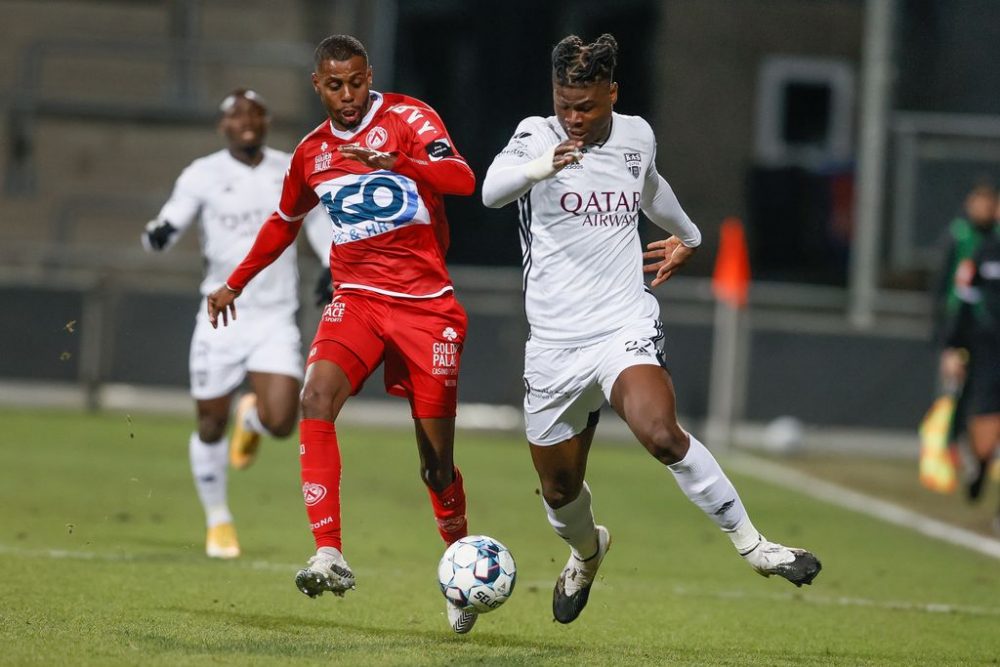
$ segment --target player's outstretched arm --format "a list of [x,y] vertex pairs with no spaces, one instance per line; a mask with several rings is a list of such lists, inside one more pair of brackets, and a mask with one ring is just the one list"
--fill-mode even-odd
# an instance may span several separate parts
[[276,260],[295,240],[302,223],[302,219],[292,220],[283,219],[277,212],[272,214],[261,227],[253,245],[247,255],[230,275],[226,282],[227,286],[238,294],[243,290],[253,277]]
[[389,170],[414,179],[440,194],[466,196],[471,194],[475,187],[475,177],[471,169],[463,159],[457,156],[453,156],[433,161],[410,157],[398,151],[385,152],[354,145],[340,146],[341,154],[360,162],[371,168]]
[[496,160],[491,165],[483,182],[482,195],[484,205],[490,208],[499,208],[517,199],[529,190],[537,183],[552,176],[570,164],[580,162],[582,158],[581,148],[582,142],[569,139],[549,148],[539,156],[531,160],[514,164],[505,164]]
[[221,314],[223,326],[227,326],[230,316],[234,322],[237,316],[236,310],[235,299],[239,296],[240,292],[233,289],[226,285],[224,285],[207,296],[207,308],[210,322],[213,328],[217,328],[218,324],[218,319]]
[[647,263],[642,267],[645,273],[657,273],[651,283],[651,287],[656,287],[669,279],[677,269],[684,265],[697,250],[697,247],[691,247],[684,245],[678,237],[674,236],[663,240],[653,241],[647,245],[647,251],[643,253],[643,258]]

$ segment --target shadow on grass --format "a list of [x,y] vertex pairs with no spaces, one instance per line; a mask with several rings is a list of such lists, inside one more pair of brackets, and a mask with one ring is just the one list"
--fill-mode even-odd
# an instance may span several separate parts
[[180,652],[186,654],[226,656],[237,663],[251,656],[311,659],[359,664],[475,664],[494,663],[517,664],[666,664],[727,665],[758,664],[781,665],[876,664],[907,664],[904,654],[842,647],[818,646],[813,650],[791,652],[786,648],[774,647],[734,648],[703,646],[695,653],[671,640],[670,631],[665,629],[661,643],[630,642],[595,644],[586,632],[570,632],[546,639],[528,639],[516,633],[492,631],[487,624],[464,636],[454,635],[444,627],[432,630],[398,626],[388,627],[373,623],[342,621],[303,616],[250,613],[234,610],[194,609],[174,606],[159,608],[164,612],[205,619],[214,630],[209,637],[177,637],[150,633],[130,636],[131,642],[142,641],[158,653]]
[[[440,649],[453,656],[457,652],[497,649],[492,655],[536,660],[557,659],[584,660],[587,648],[554,644],[550,641],[529,640],[515,634],[492,632],[486,627],[464,636],[457,636],[446,628],[442,619],[441,630],[418,629],[402,625],[389,627],[359,622],[349,622],[304,616],[259,614],[230,609],[194,609],[174,606],[159,608],[165,612],[211,619],[213,626],[223,622],[244,627],[247,631],[238,639],[220,641],[211,649],[222,652],[280,655],[326,655],[333,649],[343,655],[367,652],[398,654],[402,657],[409,651],[417,653]],[[161,636],[145,636],[165,649],[201,652],[207,648],[204,641],[193,641]],[[248,642],[245,635],[250,635],[254,638]],[[426,654],[422,658],[434,657]]]

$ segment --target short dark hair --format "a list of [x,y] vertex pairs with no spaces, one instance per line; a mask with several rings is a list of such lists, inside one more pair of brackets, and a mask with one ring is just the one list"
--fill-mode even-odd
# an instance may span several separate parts
[[567,36],[556,45],[552,52],[553,77],[558,85],[573,86],[588,85],[597,81],[611,80],[617,61],[618,43],[611,34],[605,33],[590,44],[585,44],[581,38],[575,35]]
[[322,41],[317,47],[314,54],[314,62],[317,67],[326,60],[345,61],[355,56],[361,55],[367,64],[368,60],[368,53],[361,41],[350,35],[338,34],[329,36]]

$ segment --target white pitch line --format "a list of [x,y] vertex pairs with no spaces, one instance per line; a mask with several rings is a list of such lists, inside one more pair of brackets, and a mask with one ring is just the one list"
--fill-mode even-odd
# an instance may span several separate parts
[[[45,558],[57,560],[75,560],[109,562],[130,562],[135,563],[163,561],[164,552],[133,553],[123,552],[101,552],[79,551],[60,549],[28,549],[0,544],[0,555],[8,555],[27,558]],[[282,564],[259,560],[233,559],[227,562],[230,566],[259,570],[288,572],[297,570],[301,568],[301,564]],[[199,561],[183,561],[177,558],[174,563],[181,564],[188,562],[198,565]],[[213,559],[216,563],[221,559]]]
[[773,484],[794,490],[808,496],[900,526],[913,530],[921,534],[978,552],[1000,560],[1000,541],[926,516],[893,503],[813,477],[790,468],[745,455],[732,457],[728,462],[734,470]]
[[780,601],[792,601],[824,606],[863,607],[937,614],[948,614],[957,613],[980,616],[1000,616],[1000,608],[995,608],[942,603],[926,603],[906,601],[879,601],[870,599],[844,596],[834,597],[818,595],[811,591],[806,595],[795,593],[750,594],[744,591],[709,592],[702,590],[695,590],[679,586],[674,588],[674,593],[681,596],[728,599],[744,599],[753,600],[762,599]]

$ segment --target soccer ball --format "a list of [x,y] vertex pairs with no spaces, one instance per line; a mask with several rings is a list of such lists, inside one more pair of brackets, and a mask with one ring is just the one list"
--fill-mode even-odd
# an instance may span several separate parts
[[467,536],[455,542],[448,547],[441,559],[438,568],[438,578],[441,591],[450,602],[463,609],[474,609],[480,613],[487,613],[501,606],[512,594],[516,579],[516,566],[510,551],[501,543],[487,536]]

